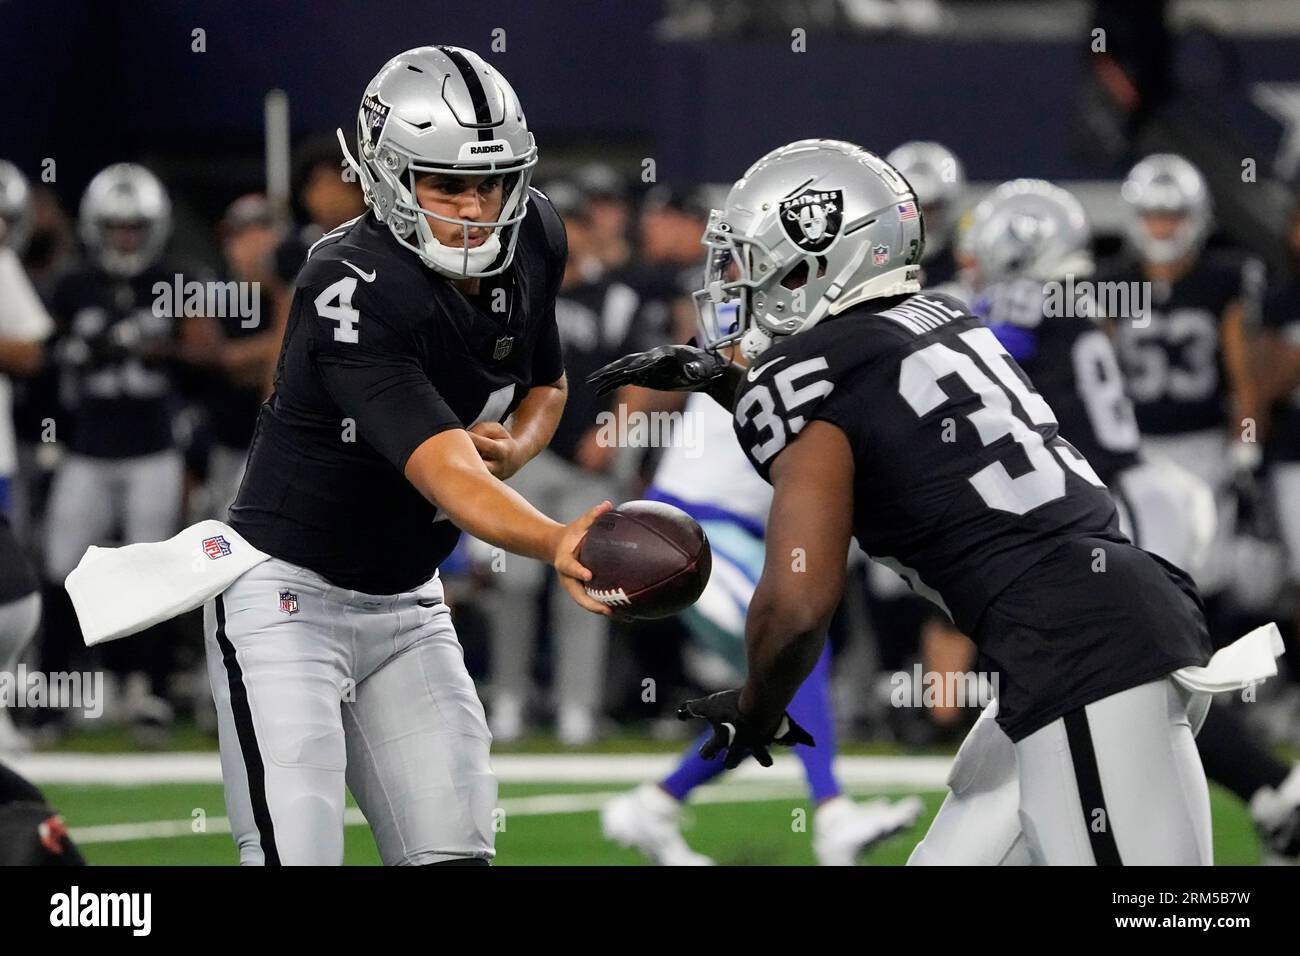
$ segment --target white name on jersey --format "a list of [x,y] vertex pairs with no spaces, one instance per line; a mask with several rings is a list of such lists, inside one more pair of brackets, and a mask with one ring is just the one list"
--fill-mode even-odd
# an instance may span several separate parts
[[918,336],[963,316],[961,311],[953,309],[943,302],[920,294],[914,295],[903,303],[878,314],[902,325],[914,334]]

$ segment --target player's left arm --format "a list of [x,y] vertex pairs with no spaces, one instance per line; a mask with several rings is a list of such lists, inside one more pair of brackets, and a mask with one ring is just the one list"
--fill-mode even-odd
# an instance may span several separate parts
[[739,709],[764,733],[776,728],[790,700],[815,666],[826,640],[826,630],[843,591],[854,504],[853,486],[854,464],[848,437],[837,427],[825,421],[812,421],[772,464],[771,472],[774,494],[768,521],[764,567],[746,615],[748,678],[740,694]]
[[685,703],[678,712],[681,719],[702,718],[710,723],[715,733],[699,750],[709,760],[726,749],[726,767],[734,767],[750,753],[765,767],[773,762],[767,747],[772,743],[814,745],[812,737],[790,719],[785,709],[822,654],[828,625],[843,589],[853,505],[853,459],[846,434],[826,421],[812,421],[773,463],[770,471],[774,492],[768,523],[764,568],[747,612],[748,679],[743,687]]

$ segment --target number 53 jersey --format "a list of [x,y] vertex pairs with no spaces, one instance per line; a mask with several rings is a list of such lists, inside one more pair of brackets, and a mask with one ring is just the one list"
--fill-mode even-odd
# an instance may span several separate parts
[[[1061,673],[1113,666],[1164,673],[1191,662],[1203,663],[1209,646],[1180,589],[1195,590],[1178,571],[1168,600],[1188,626],[1143,646],[1146,635],[1124,632],[1124,622],[1106,623],[1110,607],[1133,600],[1114,591],[1117,577],[1135,578],[1130,561],[1145,565],[1157,560],[1132,547],[1120,532],[1114,502],[1090,465],[1059,433],[1055,414],[994,335],[955,298],[924,292],[852,309],[805,332],[777,342],[747,373],[737,394],[735,425],[743,449],[765,479],[773,462],[809,421],[822,419],[840,428],[849,439],[855,461],[853,533],[867,554],[899,572],[914,589],[947,610],[956,625],[1006,669],[1008,681],[1063,688]],[[1019,582],[1032,581],[1031,595],[1017,594],[1017,615],[1029,631],[1010,636],[1006,627],[982,629],[996,600]],[[1036,721],[1044,702],[1030,702],[1009,700],[1010,719]],[[1047,639],[1062,615],[1102,626],[1073,628]],[[1119,679],[1100,674],[1088,687],[1118,690]],[[1127,643],[1123,654],[1104,653],[1111,641]],[[1160,565],[1153,588],[1169,584]],[[1089,653],[1103,650],[1104,663]]]

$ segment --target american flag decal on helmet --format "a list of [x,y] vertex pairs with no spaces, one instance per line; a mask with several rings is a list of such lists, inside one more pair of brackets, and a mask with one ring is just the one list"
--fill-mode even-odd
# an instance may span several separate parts
[[916,204],[912,201],[908,201],[897,205],[899,221],[906,221],[916,219],[918,215]]

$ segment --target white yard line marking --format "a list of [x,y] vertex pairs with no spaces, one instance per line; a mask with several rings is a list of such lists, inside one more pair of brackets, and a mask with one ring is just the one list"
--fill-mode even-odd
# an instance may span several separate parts
[[[216,753],[126,754],[41,753],[5,758],[11,767],[38,784],[100,784],[130,786],[185,783],[221,783],[220,764]],[[574,754],[540,755],[508,754],[493,756],[492,765],[502,783],[636,783],[669,773],[679,758],[674,754]],[[951,758],[942,756],[843,756],[836,760],[836,773],[845,787],[864,787],[881,790],[944,789]],[[763,769],[751,761],[727,776],[728,781],[797,784],[803,781],[803,769],[797,758],[787,755],[778,758],[773,768]]]
[[[192,820],[166,820],[123,824],[112,824],[71,828],[70,834],[77,843],[86,845],[184,837],[195,834]],[[627,791],[620,789],[576,794],[554,794],[515,798],[499,801],[508,824],[510,817],[556,815],[597,811],[607,800]],[[713,804],[762,802],[785,799],[804,800],[807,796],[804,788],[790,785],[751,784],[731,782],[701,788],[691,799],[691,804]],[[208,817],[201,835],[230,834],[230,823],[227,817]],[[345,809],[344,826],[361,826],[367,823],[358,807]]]

